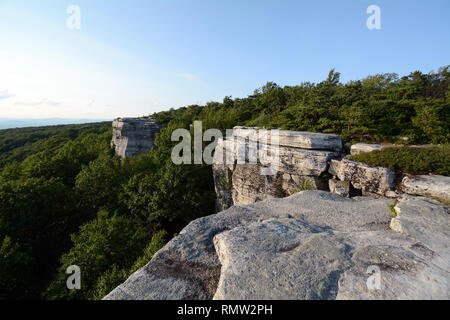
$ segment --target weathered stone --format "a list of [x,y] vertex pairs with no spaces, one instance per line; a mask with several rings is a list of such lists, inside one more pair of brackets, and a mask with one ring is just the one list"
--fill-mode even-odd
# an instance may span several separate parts
[[[407,237],[392,231],[378,231],[347,233],[337,233],[309,225],[294,219],[272,219],[231,230],[217,235],[214,240],[217,253],[222,265],[221,274],[216,293],[215,299],[351,299],[427,299],[431,298],[440,299],[448,297],[448,274],[436,264],[430,261],[433,253],[429,250],[424,250],[413,241]],[[370,275],[366,272],[371,265],[380,271],[380,288],[368,288],[367,281]]]
[[110,147],[115,148],[115,153],[122,158],[126,158],[150,151],[153,146],[154,146],[155,134],[159,132],[161,128],[153,119],[141,118],[120,118],[113,121],[112,125],[113,129],[113,135]]
[[390,190],[385,193],[385,197],[392,198],[396,198],[401,197],[403,193],[402,192],[397,190],[397,191]]
[[[449,230],[448,209],[437,202],[427,199],[405,197],[396,207],[398,214],[391,224],[393,229],[388,229],[392,214],[388,206],[392,200],[358,197],[351,199],[323,191],[305,191],[283,199],[271,199],[245,206],[235,206],[220,213],[193,221],[153,257],[150,263],[136,272],[123,284],[110,293],[105,299],[229,299],[445,299],[449,299]],[[368,288],[367,282],[370,275],[366,272],[370,266],[375,266],[380,270],[381,289]]]
[[[337,299],[449,299],[450,279],[450,257],[449,242],[450,238],[449,213],[449,208],[436,201],[424,198],[404,196],[394,208],[398,215],[391,220],[390,228],[399,233],[374,237],[371,233],[359,233],[371,240],[371,246],[365,247],[357,251],[352,258],[354,265],[339,281],[339,292]],[[367,290],[368,266],[378,266],[380,271],[381,289],[372,291]],[[404,240],[400,240],[402,236],[406,236]]]
[[215,190],[217,196],[216,201],[216,213],[227,209],[234,204],[233,200],[232,191],[233,188],[232,183],[232,172],[227,165],[221,164],[213,164],[212,168]]
[[391,214],[387,206],[388,202],[382,199],[369,200],[359,199],[347,199],[331,193],[320,191],[305,191],[283,199],[271,199],[246,206],[235,206],[218,214],[198,219],[192,222],[154,256],[150,263],[139,270],[125,282],[108,295],[105,299],[210,299],[214,296],[219,278],[221,266],[214,248],[213,239],[215,235],[234,228],[273,218],[293,218],[311,224],[342,231],[350,231],[388,229]]
[[347,181],[343,181],[332,179],[330,179],[329,182],[329,186],[330,192],[338,194],[344,197],[349,197],[350,195],[350,183]]
[[[305,132],[285,130],[278,130],[278,135],[279,145],[283,146],[303,149],[322,150],[327,150],[341,152],[342,150],[342,141],[340,136],[332,134],[326,134],[309,132]],[[274,140],[273,133],[269,130],[262,131],[255,128],[238,126],[233,128],[233,134],[234,136],[248,139],[252,141],[270,141],[265,143],[272,144],[269,142]]]
[[378,144],[370,144],[362,143],[358,143],[351,146],[351,152],[350,150],[351,155],[355,155],[360,153],[369,152],[376,150],[380,150],[384,148],[385,146]]
[[[271,145],[265,145],[258,148],[257,144],[249,142],[239,137],[232,137],[228,139],[219,141],[215,151],[217,155],[213,159],[214,164],[226,164],[232,167],[235,163],[240,164],[257,164],[263,167],[273,167],[278,166],[278,171],[291,174],[312,176],[313,175],[318,176],[327,170],[328,164],[331,160],[340,156],[340,153],[336,152],[319,150],[306,150],[280,146],[278,148]],[[265,152],[271,155],[278,155],[275,162],[262,163],[258,157],[260,149],[264,148]],[[222,148],[222,152],[223,158],[219,158],[218,148]]]
[[414,176],[410,175],[404,177],[400,186],[401,190],[406,193],[414,195],[419,195],[424,196],[433,197],[444,200],[450,203],[450,177],[437,175],[424,175]]
[[363,193],[374,193],[379,195],[383,195],[388,191],[393,190],[394,185],[395,173],[391,170],[387,168],[377,167],[373,167],[364,163],[355,161],[345,158],[340,161],[336,160],[331,160],[331,165],[329,170],[330,174],[337,176],[342,181],[349,181],[355,189],[361,189]]
[[326,228],[313,226],[296,219],[270,219],[262,222],[258,222],[218,234],[214,239],[214,244],[222,266],[220,279],[214,299],[238,300],[259,299],[263,300],[272,299],[331,299],[335,297],[338,289],[337,283],[340,276],[350,265],[351,256],[348,248],[338,237],[328,233]]
[[[257,143],[252,140],[258,138],[258,131],[251,128],[236,127],[234,131],[237,135],[219,140],[214,155],[213,173],[217,192],[217,209],[225,209],[233,205],[248,204],[270,198],[288,196],[306,187],[321,190],[328,190],[328,182],[319,177],[328,170],[330,160],[340,157],[340,153],[335,151],[302,149],[283,146],[268,145],[261,142]],[[299,134],[293,131],[291,136],[295,138],[290,145],[294,145],[293,141],[303,142],[310,141],[308,146],[319,145],[319,139],[314,136]],[[327,134],[321,143],[329,140],[338,141],[334,138],[328,138]],[[266,158],[261,159],[262,154],[272,158],[276,161],[270,161]],[[264,171],[270,168],[274,170],[269,175]],[[337,148],[333,141],[328,149]],[[232,176],[232,180],[228,179],[230,171]],[[249,139],[244,138],[245,134],[249,135]],[[286,131],[283,136],[288,136]],[[232,201],[229,200],[232,193]],[[228,185],[232,181],[232,186]]]
[[449,238],[450,232],[449,207],[445,206],[434,200],[426,198],[407,196],[399,199],[399,203],[394,208],[397,213],[396,217],[392,219],[390,226],[393,230],[406,234],[418,240],[422,244],[440,255],[442,259],[447,263],[446,267],[450,269],[450,247]]
[[[384,231],[354,234],[350,234],[348,245],[354,248],[352,254],[351,267],[342,274],[338,283],[339,287],[336,299],[340,300],[357,299],[365,300],[432,299],[449,299],[449,275],[448,268],[444,269],[433,261],[433,251],[427,249],[414,239],[395,232]],[[379,282],[370,280],[378,278]]]

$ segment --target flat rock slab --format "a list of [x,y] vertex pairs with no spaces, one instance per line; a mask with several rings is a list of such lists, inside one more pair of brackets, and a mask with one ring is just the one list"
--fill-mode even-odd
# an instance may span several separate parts
[[210,299],[214,296],[219,278],[221,267],[213,242],[214,236],[228,230],[273,218],[285,218],[301,220],[307,223],[325,228],[347,231],[352,231],[388,229],[391,216],[388,206],[388,201],[380,199],[364,199],[358,200],[343,198],[335,194],[321,191],[305,191],[283,199],[272,199],[245,206],[236,206],[220,213],[195,220],[182,230],[179,235],[170,241],[164,248],[157,252],[149,264],[140,269],[125,282],[109,294],[105,299],[171,299],[175,300],[184,299]]
[[214,239],[215,247],[222,265],[221,275],[214,299],[240,300],[255,299],[265,300],[274,299],[332,299],[337,295],[338,289],[337,283],[340,276],[349,266],[351,257],[347,248],[340,238],[326,233],[327,228],[314,227],[301,221],[293,219],[270,219],[265,221],[237,228],[217,235]]
[[396,218],[388,207],[393,200],[359,197],[351,199],[323,191],[305,191],[287,198],[267,200],[250,205],[233,207],[220,213],[193,221],[162,249],[156,253],[152,260],[109,294],[105,299],[258,299],[450,299],[450,273],[448,244],[450,239],[448,208],[433,200],[415,197],[403,197],[395,207]]
[[[305,149],[325,150],[341,152],[342,148],[342,140],[340,136],[332,134],[326,134],[309,132],[305,132],[285,130],[277,130],[278,134],[278,144],[282,146]],[[273,144],[274,140],[273,132],[270,130],[261,130],[249,127],[236,126],[233,130],[233,135],[237,137],[245,138],[251,141],[259,141],[268,144]]]
[[[327,232],[320,228],[315,228],[293,219],[276,219],[253,224],[222,233],[215,237],[215,244],[222,266],[221,276],[214,299],[237,300],[259,299],[263,300],[278,299],[313,300],[350,299],[442,299],[448,297],[448,274],[432,261],[432,251],[416,246],[414,240],[393,231],[378,231],[349,233]],[[380,273],[379,287],[368,285],[371,267]]]
[[438,175],[420,175],[416,176],[411,175],[404,177],[400,186],[402,191],[409,194],[433,197],[444,200],[450,203],[450,177]]
[[364,192],[373,193],[384,196],[386,192],[393,190],[394,186],[395,173],[391,169],[380,167],[373,167],[367,164],[345,158],[341,160],[331,160],[329,172],[333,175],[337,176],[341,181],[349,181],[355,189],[360,189]]

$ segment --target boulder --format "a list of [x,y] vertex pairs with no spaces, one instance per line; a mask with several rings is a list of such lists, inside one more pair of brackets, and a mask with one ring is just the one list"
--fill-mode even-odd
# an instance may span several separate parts
[[449,299],[450,273],[448,244],[450,239],[448,208],[433,200],[409,196],[401,198],[395,207],[396,218],[388,207],[393,200],[363,197],[345,198],[335,194],[322,191],[304,191],[282,199],[275,198],[244,206],[235,206],[220,213],[193,221],[153,257],[151,261],[108,295],[106,300],[128,299],[348,299]]
[[352,144],[350,152],[352,156],[353,155],[354,155],[365,152],[370,152],[376,150],[380,150],[384,148],[385,146],[378,144],[370,144],[362,143],[358,143],[353,145]]
[[[236,300],[259,299],[303,300],[362,299],[440,299],[448,297],[449,280],[448,273],[442,269],[440,264],[432,261],[433,252],[420,247],[406,236],[392,231],[376,231],[349,233],[339,233],[306,224],[294,219],[274,219],[237,228],[217,235],[214,240],[217,253],[222,265],[221,274],[214,299]],[[379,272],[380,282],[378,287],[368,285],[372,270]]]
[[368,193],[368,194],[372,193],[384,196],[386,192],[393,190],[394,186],[395,173],[391,169],[380,167],[373,167],[364,163],[355,161],[345,158],[341,160],[331,160],[331,165],[329,170],[330,174],[338,177],[342,181],[348,181],[356,189],[362,190],[363,194]]
[[217,235],[214,239],[215,248],[222,266],[220,279],[214,299],[227,300],[245,300],[250,299],[265,300],[276,299],[280,300],[297,299],[333,299],[338,293],[338,280],[343,271],[349,268],[351,256],[349,248],[341,241],[340,237],[328,232],[327,228],[310,225],[300,220],[286,218],[284,219],[270,219],[234,229]]
[[419,175],[417,176],[409,175],[404,177],[401,183],[400,187],[403,192],[414,195],[418,195],[432,197],[443,200],[450,203],[450,177],[437,175]]

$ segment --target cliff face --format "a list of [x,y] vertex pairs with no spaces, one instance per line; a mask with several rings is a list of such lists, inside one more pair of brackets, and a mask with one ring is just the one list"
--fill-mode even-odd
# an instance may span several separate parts
[[[216,148],[216,155],[214,159],[213,172],[217,197],[217,211],[222,211],[234,205],[249,204],[271,198],[286,197],[303,188],[309,188],[321,190],[328,190],[328,181],[321,176],[327,172],[331,160],[341,157],[342,145],[341,139],[338,135],[279,130],[278,139],[278,149],[271,145],[272,138],[269,131],[267,136],[263,136],[256,128],[236,127],[233,130],[233,136],[219,142]],[[259,149],[266,148],[268,154],[279,153],[279,161],[277,173],[273,175],[261,175],[261,170],[268,166],[259,162],[252,164],[248,156],[257,153],[257,146],[259,142]],[[243,161],[237,160],[241,154]],[[225,155],[220,159],[220,155]]]
[[120,118],[113,121],[112,125],[113,129],[113,135],[111,143],[111,147],[115,148],[116,154],[122,158],[132,157],[139,154],[147,152],[154,146],[155,134],[160,132],[161,128],[153,119],[141,118]]

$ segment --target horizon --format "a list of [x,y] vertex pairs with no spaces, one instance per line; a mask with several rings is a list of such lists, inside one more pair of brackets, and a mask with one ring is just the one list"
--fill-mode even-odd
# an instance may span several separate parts
[[0,117],[0,130],[13,129],[27,128],[34,127],[57,126],[62,125],[72,125],[93,123],[114,121],[111,119],[97,119],[75,118],[20,118],[6,118]]
[[[56,4],[49,0],[38,2],[2,0],[0,4],[0,67],[2,74],[0,81],[0,118],[30,118],[111,119],[122,117],[138,117],[160,111],[195,104],[203,105],[210,101],[221,101],[225,96],[246,97],[270,80],[282,86],[324,81],[332,68],[341,73],[341,82],[345,83],[381,73],[396,73],[403,77],[416,70],[427,73],[449,64],[450,43],[444,40],[450,27],[450,21],[444,17],[450,6],[448,1],[440,0],[429,3],[422,1],[398,1],[394,3],[384,0],[334,2],[329,0],[318,3],[299,3],[295,1],[192,1],[188,3],[178,0],[149,2],[136,0],[124,3],[104,1],[62,1]],[[369,16],[366,9],[372,5],[380,6],[381,29],[370,30],[366,24]],[[79,9],[79,24],[71,25],[75,12],[71,5]]]

